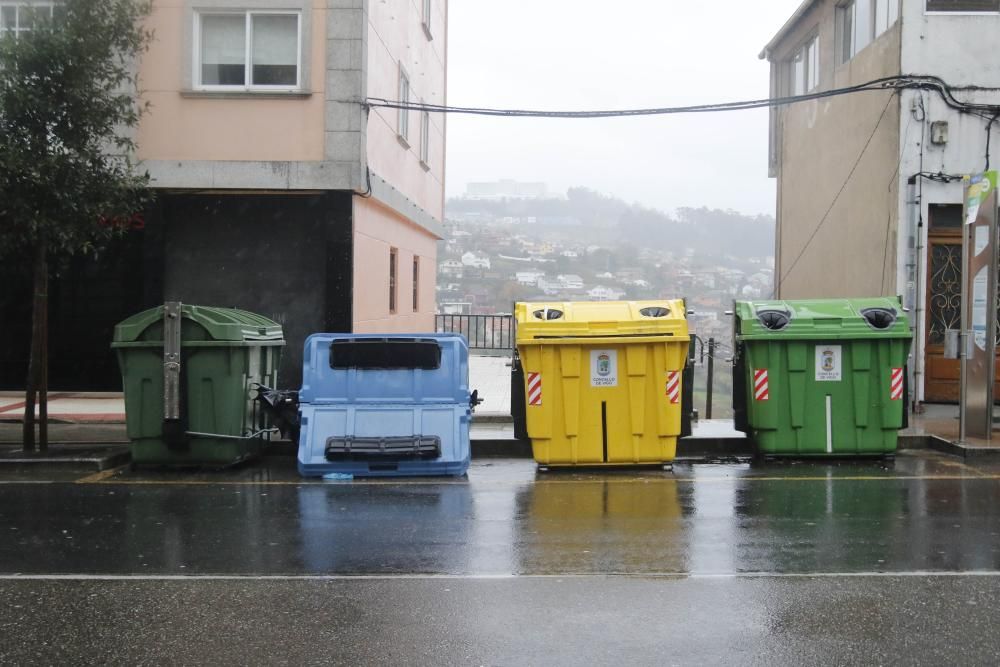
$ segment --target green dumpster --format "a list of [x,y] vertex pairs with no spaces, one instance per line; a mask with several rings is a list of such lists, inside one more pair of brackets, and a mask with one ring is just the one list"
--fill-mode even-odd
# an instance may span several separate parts
[[116,351],[123,379],[128,437],[131,441],[134,464],[229,465],[259,454],[263,446],[263,435],[255,421],[254,399],[256,383],[275,387],[283,340],[282,327],[270,319],[242,310],[186,305],[173,302],[132,316],[116,326],[112,348]]
[[734,311],[734,406],[736,426],[754,439],[760,454],[782,456],[829,456],[886,455],[896,451],[898,431],[904,424],[906,398],[905,381],[911,334],[907,319],[897,298],[737,302]]

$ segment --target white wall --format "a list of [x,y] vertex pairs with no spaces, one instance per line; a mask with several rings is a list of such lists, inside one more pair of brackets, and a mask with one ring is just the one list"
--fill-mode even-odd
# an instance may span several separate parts
[[[938,94],[930,91],[902,91],[901,96],[900,143],[901,153],[898,183],[900,202],[897,253],[897,292],[906,295],[908,290],[917,297],[917,334],[915,348],[917,400],[923,400],[924,331],[927,324],[922,296],[926,290],[926,257],[928,205],[941,203],[958,204],[962,202],[962,182],[944,184],[922,179],[917,179],[917,192],[920,199],[919,212],[907,197],[909,177],[921,172],[944,173],[960,175],[984,171],[986,164],[986,120],[950,109]],[[987,13],[956,15],[924,13],[925,0],[902,0],[901,71],[907,74],[922,74],[938,76],[954,87],[976,86],[995,90],[955,90],[955,97],[968,102],[1000,104],[1000,56],[995,47],[1000,28],[1000,15]],[[930,140],[930,124],[936,121],[948,121],[950,138],[945,146],[934,146]],[[1000,126],[994,124],[991,144],[992,168],[1000,168]],[[911,286],[910,273],[915,273],[917,280]],[[924,225],[916,230],[918,214]],[[907,265],[918,261],[912,272]]]

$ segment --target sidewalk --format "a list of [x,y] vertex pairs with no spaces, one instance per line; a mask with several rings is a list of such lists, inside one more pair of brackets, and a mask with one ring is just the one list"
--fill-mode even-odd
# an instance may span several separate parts
[[[80,424],[98,423],[113,424],[125,422],[124,400],[121,393],[67,392],[51,392],[49,396],[48,414],[51,423]],[[470,356],[470,390],[478,390],[483,402],[476,410],[477,421],[509,421],[510,411],[510,357]],[[23,392],[0,392],[0,422],[19,422],[23,421],[24,399]]]
[[[50,423],[124,423],[125,419],[123,397],[118,393],[90,393],[54,392],[49,394],[48,411]],[[19,422],[23,421],[24,403],[23,393],[3,392],[0,396],[0,422]],[[37,405],[35,414],[39,415]]]

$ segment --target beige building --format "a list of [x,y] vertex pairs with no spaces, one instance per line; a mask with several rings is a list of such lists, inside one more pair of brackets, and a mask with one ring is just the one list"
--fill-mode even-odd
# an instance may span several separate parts
[[[915,327],[914,350],[910,363],[911,385],[916,401],[952,401],[958,397],[958,363],[943,359],[944,330],[958,325],[961,245],[957,227],[962,207],[961,175],[983,171],[987,162],[987,118],[958,110],[935,91],[906,88],[848,94],[775,107],[771,116],[769,170],[777,182],[776,293],[783,298],[901,295]],[[906,74],[932,75],[943,79],[959,102],[1000,104],[1000,58],[993,44],[1000,27],[1000,0],[805,0],[760,54],[770,62],[772,98],[828,91]],[[993,154],[1000,148],[994,131]]]
[[[92,303],[76,326],[99,332],[84,348],[100,362],[86,374],[77,374],[70,363],[80,352],[53,361],[53,386],[58,389],[116,389],[119,373],[107,347],[111,325],[131,313],[170,300],[242,308],[267,315],[284,324],[288,343],[281,371],[286,387],[299,382],[303,339],[312,332],[433,332],[437,252],[444,217],[445,115],[367,107],[366,98],[445,104],[448,0],[153,0],[148,26],[156,36],[139,69],[141,95],[150,107],[137,132],[138,155],[157,192],[156,202],[126,240],[111,252],[99,275],[67,276],[65,307],[82,300]],[[72,348],[71,341],[55,341],[53,351]],[[0,0],[0,7],[22,3]],[[57,285],[54,303],[62,303]]]

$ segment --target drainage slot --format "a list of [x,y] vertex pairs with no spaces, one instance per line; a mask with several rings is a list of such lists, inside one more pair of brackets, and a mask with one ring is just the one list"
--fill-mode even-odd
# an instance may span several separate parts
[[602,401],[601,408],[602,432],[603,456],[603,462],[607,463],[609,459],[608,456],[608,440],[607,417],[607,403]]

